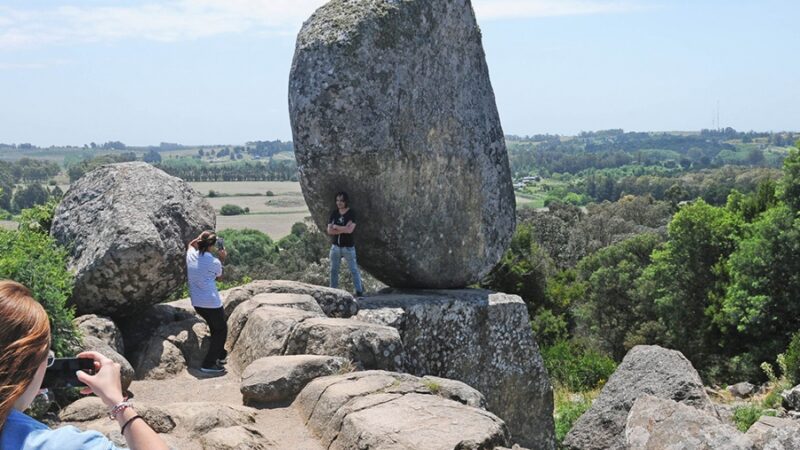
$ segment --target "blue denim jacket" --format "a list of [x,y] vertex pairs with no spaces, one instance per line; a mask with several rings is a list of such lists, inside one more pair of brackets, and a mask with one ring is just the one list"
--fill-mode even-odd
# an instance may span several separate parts
[[95,431],[87,431],[83,432],[72,426],[67,426],[52,430],[44,424],[16,410],[12,410],[0,432],[0,450],[120,450],[113,443],[100,433]]

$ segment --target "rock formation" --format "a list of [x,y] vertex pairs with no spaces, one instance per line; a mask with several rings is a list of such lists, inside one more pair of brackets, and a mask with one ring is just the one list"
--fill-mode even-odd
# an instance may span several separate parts
[[135,162],[103,166],[87,174],[71,186],[56,210],[51,232],[57,241],[70,251],[69,269],[75,272],[75,284],[71,301],[76,305],[78,314],[93,313],[117,317],[133,314],[162,301],[186,280],[185,257],[186,244],[203,230],[215,228],[215,214],[208,202],[183,181],[145,163]]
[[714,415],[702,410],[674,401],[645,394],[635,401],[628,415],[625,431],[626,449],[631,450],[666,449],[702,449],[753,450],[752,442],[734,427],[724,424]]
[[544,364],[532,335],[525,304],[518,296],[479,290],[454,290],[401,291],[370,296],[361,300],[358,319],[392,326],[399,331],[405,348],[405,364],[407,372],[418,375],[429,374],[464,382],[478,390],[486,397],[487,409],[502,418],[508,426],[514,441],[527,447],[544,450],[554,448],[553,400],[552,389]]
[[346,190],[359,217],[355,237],[359,263],[382,282],[394,287],[455,288],[475,283],[497,263],[510,240],[515,224],[515,203],[505,144],[481,42],[481,36],[469,0],[418,0],[396,1],[374,0],[332,0],[316,11],[299,32],[290,78],[289,104],[297,162],[304,196],[317,225],[324,229],[337,191]]
[[[474,405],[469,405],[466,400],[458,396],[448,398],[448,393],[440,391],[436,383],[409,375],[382,371],[367,371],[343,375],[318,378],[303,389],[295,403],[307,425],[321,440],[324,447],[332,450],[397,448],[420,449],[492,449],[496,446],[509,445],[509,433],[504,423],[496,416]],[[462,383],[461,389],[451,389],[449,393],[469,391],[467,398],[480,397],[480,393]]]
[[682,403],[700,410],[718,419],[717,413],[706,393],[699,375],[688,360],[678,351],[670,350],[657,346],[642,346],[631,349],[610,378],[589,410],[582,415],[565,438],[563,443],[566,448],[580,450],[621,450],[626,448],[624,432],[628,415],[635,401],[645,394]]

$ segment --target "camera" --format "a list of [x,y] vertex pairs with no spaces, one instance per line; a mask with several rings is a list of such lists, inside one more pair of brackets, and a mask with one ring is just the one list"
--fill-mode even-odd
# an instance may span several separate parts
[[45,376],[41,387],[51,389],[80,387],[85,386],[77,378],[76,371],[81,370],[91,375],[95,374],[94,360],[90,358],[56,358],[51,366],[46,369]]
[[225,250],[224,245],[224,240],[223,238],[218,236],[216,242],[216,246],[218,250]]

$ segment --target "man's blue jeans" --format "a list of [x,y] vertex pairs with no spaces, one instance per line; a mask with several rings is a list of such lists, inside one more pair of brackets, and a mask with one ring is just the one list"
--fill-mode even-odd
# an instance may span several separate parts
[[330,251],[331,272],[330,273],[330,287],[334,288],[338,288],[340,263],[342,258],[344,257],[349,267],[353,280],[356,292],[361,293],[363,292],[362,282],[356,259],[355,247],[340,247],[336,245],[332,245]]

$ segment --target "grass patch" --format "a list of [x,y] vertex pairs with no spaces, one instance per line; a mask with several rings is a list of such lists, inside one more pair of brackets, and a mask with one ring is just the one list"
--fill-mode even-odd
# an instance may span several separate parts
[[738,430],[744,433],[756,422],[763,416],[775,416],[776,414],[774,410],[767,409],[755,404],[749,404],[736,407],[733,413],[733,420]]
[[563,440],[580,416],[589,409],[593,401],[599,395],[600,389],[583,392],[575,392],[563,387],[556,386],[554,393],[554,412],[555,430],[557,443],[560,449]]

